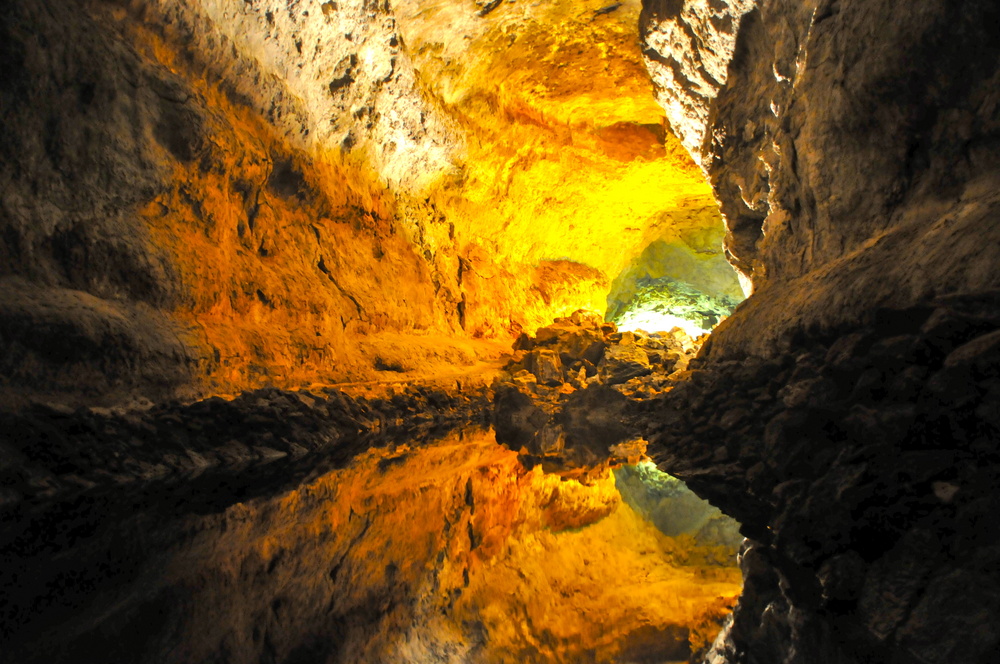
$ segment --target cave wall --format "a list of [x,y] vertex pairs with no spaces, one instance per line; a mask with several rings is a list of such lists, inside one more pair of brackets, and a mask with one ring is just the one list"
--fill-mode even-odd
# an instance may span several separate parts
[[732,262],[758,294],[715,340],[713,351],[768,353],[788,328],[859,320],[861,312],[882,305],[907,306],[936,294],[997,287],[998,273],[994,268],[997,150],[997,11],[992,3],[923,2],[904,11],[892,2],[651,2],[645,2],[641,26],[647,63],[671,125],[710,177],[727,224],[726,248]]
[[984,516],[996,511],[998,283],[998,100],[1000,10],[991,2],[884,2],[675,2],[648,0],[642,15],[643,50],[670,123],[709,176],[727,224],[726,251],[753,294],[716,330],[681,385],[645,407],[651,457],[743,523],[745,594],[707,662],[993,662],[998,646],[997,526]]
[[[378,334],[457,328],[455,269],[450,265],[443,289],[434,287],[436,269],[405,232],[393,198],[369,165],[322,153],[310,130],[330,123],[311,116],[303,93],[239,49],[205,13],[186,5],[20,3],[3,17],[5,68],[16,73],[4,80],[3,172],[5,396],[9,401],[35,393],[59,392],[79,398],[161,397],[179,393],[230,392],[265,382],[289,384],[368,376],[380,345]],[[466,363],[473,352],[446,348],[435,352]],[[412,355],[432,353],[417,343],[410,348]]]
[[719,224],[709,189],[676,139],[665,134],[633,33],[639,0],[608,9],[600,2],[478,7],[472,3],[264,2],[85,0],[68,5],[30,0],[4,14],[3,128],[1,268],[4,402],[45,397],[77,403],[235,392],[251,387],[407,377],[487,361],[515,336],[583,306],[602,311],[611,282],[646,245],[662,237]]

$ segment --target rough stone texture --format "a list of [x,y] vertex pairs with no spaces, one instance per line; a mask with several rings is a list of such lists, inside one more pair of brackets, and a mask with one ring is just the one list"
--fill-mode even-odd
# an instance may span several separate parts
[[702,159],[705,145],[709,140],[711,104],[727,81],[730,61],[734,55],[738,28],[743,15],[754,7],[754,0],[733,0],[728,2],[708,0],[680,2],[673,0],[645,0],[640,18],[643,43],[643,53],[655,87],[657,99],[667,112],[671,129],[698,162],[704,166]]
[[[17,407],[32,399],[109,405],[135,398],[228,394],[268,385],[285,387],[434,373],[493,360],[512,337],[583,306],[603,310],[608,284],[651,241],[719,224],[709,189],[676,140],[666,135],[633,39],[638,0],[604,11],[602,2],[502,3],[485,12],[464,0],[430,3],[179,0],[87,0],[71,5],[50,0],[26,0],[4,12],[0,24],[4,129],[0,142],[0,319],[7,319],[0,405]],[[670,181],[666,199],[655,184]],[[128,351],[109,348],[120,337]],[[18,337],[31,327],[38,338]]]
[[447,116],[424,100],[389,3],[352,0],[333,2],[252,2],[235,5],[225,0],[157,0],[153,2],[122,2],[148,27],[170,41],[184,44],[184,55],[209,77],[221,79],[232,94],[241,98],[295,146],[313,152],[339,147],[364,153],[365,161],[394,188],[413,191],[424,181],[452,167],[450,153],[461,148],[460,137],[448,123]]
[[195,481],[204,488],[216,481],[240,485],[244,497],[275,489],[274,481],[255,486],[262,475],[275,474],[285,486],[294,487],[312,467],[344,462],[385,438],[422,435],[463,425],[487,423],[492,393],[487,387],[471,387],[460,394],[422,385],[389,390],[381,397],[353,397],[338,390],[315,393],[268,388],[244,393],[232,401],[217,397],[188,404],[173,402],[129,409],[69,408],[36,405],[16,413],[0,413],[0,483],[3,487],[3,505],[5,510],[30,510],[30,505],[74,496],[82,490],[157,486],[161,491]]
[[685,370],[701,345],[680,329],[650,335],[640,332],[617,332],[615,324],[603,321],[599,315],[581,310],[536,331],[535,335],[522,334],[514,344],[515,352],[494,383],[494,418],[498,441],[519,452],[526,466],[541,465],[545,470],[576,478],[603,474],[610,463],[635,463],[643,454],[642,430],[631,421],[635,406],[687,379]]
[[[994,2],[827,2],[709,2],[716,20],[703,20],[703,2],[647,2],[641,27],[649,66],[671,122],[707,172],[726,218],[729,257],[755,292],[712,336],[687,383],[653,400],[649,451],[667,469],[741,521],[750,540],[742,560],[747,587],[731,625],[708,658],[713,662],[990,662],[998,650],[997,526],[980,515],[996,511],[996,362],[998,217],[1000,10]],[[684,36],[701,45],[694,56]],[[727,68],[724,79],[706,73]]]
[[724,17],[743,13],[746,3],[715,3],[718,20],[698,20],[701,2],[648,3],[642,28],[651,72],[665,86],[660,93],[695,100],[682,108],[666,104],[670,123],[704,140],[688,142],[710,176],[729,230],[726,245],[732,261],[760,293],[721,336],[733,351],[765,352],[782,330],[804,324],[833,324],[877,305],[906,306],[938,293],[996,287],[998,278],[992,249],[997,241],[995,176],[998,166],[998,46],[994,37],[999,14],[994,2],[954,3],[926,0],[903,11],[893,2],[789,2],[760,1],[742,16],[734,47],[711,50],[713,72],[728,64],[728,73],[715,94],[701,94],[700,68],[683,65],[691,56],[674,34],[690,34],[701,44],[729,44],[734,23]]
[[[31,396],[95,403],[203,392],[229,392],[266,383],[299,384],[372,374],[373,353],[358,347],[358,335],[376,347],[381,332],[448,329],[456,317],[453,292],[433,287],[433,269],[400,232],[390,198],[362,169],[305,158],[301,114],[300,102],[273,76],[238,58],[233,45],[184,12],[163,10],[170,19],[157,22],[154,7],[100,2],[72,5],[42,1],[16,4],[2,19],[4,76],[0,96],[4,115],[0,167],[0,268],[4,350],[0,405],[9,406]],[[251,98],[233,86],[238,79],[260,95]],[[268,115],[255,104],[265,95],[274,106]],[[198,52],[201,39],[214,41],[217,51]]]
[[741,522],[743,532],[751,541],[742,559],[747,585],[731,627],[716,647],[715,662],[992,662],[1000,642],[996,621],[1000,583],[997,562],[1000,528],[989,515],[997,511],[998,421],[1000,298],[996,293],[942,298],[925,307],[878,311],[860,326],[798,338],[796,354],[731,361],[695,360],[687,381],[639,405],[643,413],[634,420],[649,442],[648,452],[662,467]]

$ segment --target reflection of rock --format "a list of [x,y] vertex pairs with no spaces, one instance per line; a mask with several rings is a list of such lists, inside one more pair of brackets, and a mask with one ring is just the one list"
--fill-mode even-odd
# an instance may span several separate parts
[[[153,480],[165,486],[199,476],[207,482],[241,486],[245,498],[271,487],[258,481],[263,468],[281,458],[282,463],[300,462],[314,469],[322,461],[349,458],[387,434],[433,430],[481,420],[488,402],[488,389],[473,388],[460,395],[429,387],[411,386],[382,397],[354,397],[332,388],[320,394],[303,391],[293,392],[270,388],[247,392],[231,401],[216,397],[189,404],[171,403],[132,410],[68,409],[38,405],[18,413],[0,413],[0,457],[6,458],[0,469],[0,502],[7,506],[64,496],[88,487],[109,483],[134,486]],[[189,488],[188,503],[216,500],[210,495],[200,496]],[[290,470],[286,470],[289,483],[297,476]]]
[[[16,524],[5,518],[0,533],[0,583],[5,620],[0,621],[0,661],[22,664],[70,664],[82,662],[216,662],[227,664],[350,662],[360,664],[401,664],[413,662],[484,662],[677,661],[714,636],[741,588],[733,557],[722,567],[703,561],[704,556],[684,538],[666,537],[624,504],[609,473],[586,484],[525,469],[514,453],[497,445],[487,430],[470,428],[446,436],[382,438],[383,448],[353,450],[332,467],[299,485],[280,461],[258,469],[248,495],[241,472],[199,483],[187,477],[159,490],[156,482],[125,486],[109,480],[81,495],[31,501],[32,519]],[[308,415],[294,394],[256,393],[262,412],[291,414]],[[177,411],[193,424],[227,424],[227,402],[211,402],[191,411]],[[193,511],[191,499],[201,490],[213,500]],[[308,458],[311,472],[326,453]],[[510,616],[524,617],[514,630]]]
[[571,393],[562,400],[543,399],[512,385],[497,385],[495,399],[495,423],[498,440],[513,449],[522,451],[523,459],[528,466],[540,461],[547,470],[593,470],[601,472],[610,455],[609,447],[628,439],[629,431],[621,422],[627,399],[620,393],[602,385],[597,384]]
[[[724,661],[788,661],[789,652],[831,652],[831,661],[993,662],[1000,636],[995,628],[1000,590],[996,528],[988,519],[998,511],[997,417],[1000,371],[1000,293],[941,297],[930,306],[877,312],[849,331],[803,334],[796,341],[796,352],[710,363],[702,360],[676,388],[645,403],[643,413],[651,421],[641,427],[652,460],[741,522],[741,530],[753,540],[743,560],[747,584],[728,639],[719,648],[752,653],[752,660],[733,657]],[[847,628],[856,636],[849,653],[823,635]],[[888,647],[900,654],[894,659],[883,656]],[[925,653],[952,652],[945,660]],[[975,597],[964,604],[953,599],[959,595]]]
[[690,535],[700,544],[726,547],[729,559],[734,558],[743,538],[738,531],[738,523],[707,502],[695,495],[683,482],[660,471],[653,464],[647,462],[632,466],[623,466],[615,471],[616,484],[624,499],[631,507],[651,521],[660,531],[669,536]]
[[530,448],[537,445],[535,441],[540,431],[552,417],[552,413],[542,407],[542,403],[532,399],[529,392],[513,385],[498,385],[495,390],[495,425],[498,439],[513,449]]
[[614,323],[606,323],[596,314],[578,310],[570,317],[557,319],[552,325],[540,328],[534,336],[524,334],[514,343],[515,353],[495,387],[495,417],[498,439],[513,449],[521,450],[526,464],[541,463],[546,469],[567,472],[599,472],[609,460],[623,461],[636,455],[632,447],[625,445],[616,452],[608,449],[629,441],[635,435],[624,425],[629,399],[640,401],[670,389],[675,382],[670,376],[676,370],[685,368],[697,349],[697,343],[680,330],[654,335],[630,332],[617,333]]

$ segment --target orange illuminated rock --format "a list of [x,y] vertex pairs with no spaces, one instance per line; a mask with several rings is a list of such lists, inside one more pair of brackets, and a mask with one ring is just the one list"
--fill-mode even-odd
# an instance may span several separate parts
[[458,188],[453,180],[444,180],[434,197],[453,220],[460,237],[485,248],[496,260],[533,265],[554,257],[592,268],[602,277],[565,307],[551,307],[522,327],[532,329],[580,307],[604,311],[608,285],[651,241],[721,224],[704,177],[674,137],[663,131],[663,112],[654,101],[652,85],[644,71],[635,32],[640,2],[630,0],[605,13],[606,2],[501,3],[483,17],[468,11],[468,3],[407,0],[396,4],[399,24],[420,77],[469,136],[457,158],[464,175]]
[[[465,0],[309,3],[166,0],[90,3],[76,11],[50,0],[29,0],[4,20],[4,36],[24,66],[6,91],[5,142],[0,143],[5,208],[0,220],[0,254],[10,266],[0,296],[0,316],[19,320],[11,337],[26,340],[11,359],[12,390],[79,402],[236,392],[265,385],[289,386],[423,377],[474,369],[494,360],[510,339],[583,307],[603,313],[615,278],[654,240],[687,238],[720,223],[707,184],[675,138],[668,135],[635,39],[639,0],[612,6],[594,0],[476,5]],[[113,339],[127,339],[127,351],[112,351]],[[56,61],[72,63],[71,71],[51,71]]]

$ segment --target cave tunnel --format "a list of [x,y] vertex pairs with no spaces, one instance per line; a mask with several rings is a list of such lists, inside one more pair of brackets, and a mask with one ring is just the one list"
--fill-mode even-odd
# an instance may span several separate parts
[[0,663],[273,663],[996,664],[1000,655],[1000,7],[991,0],[312,0],[18,0],[0,15]]

